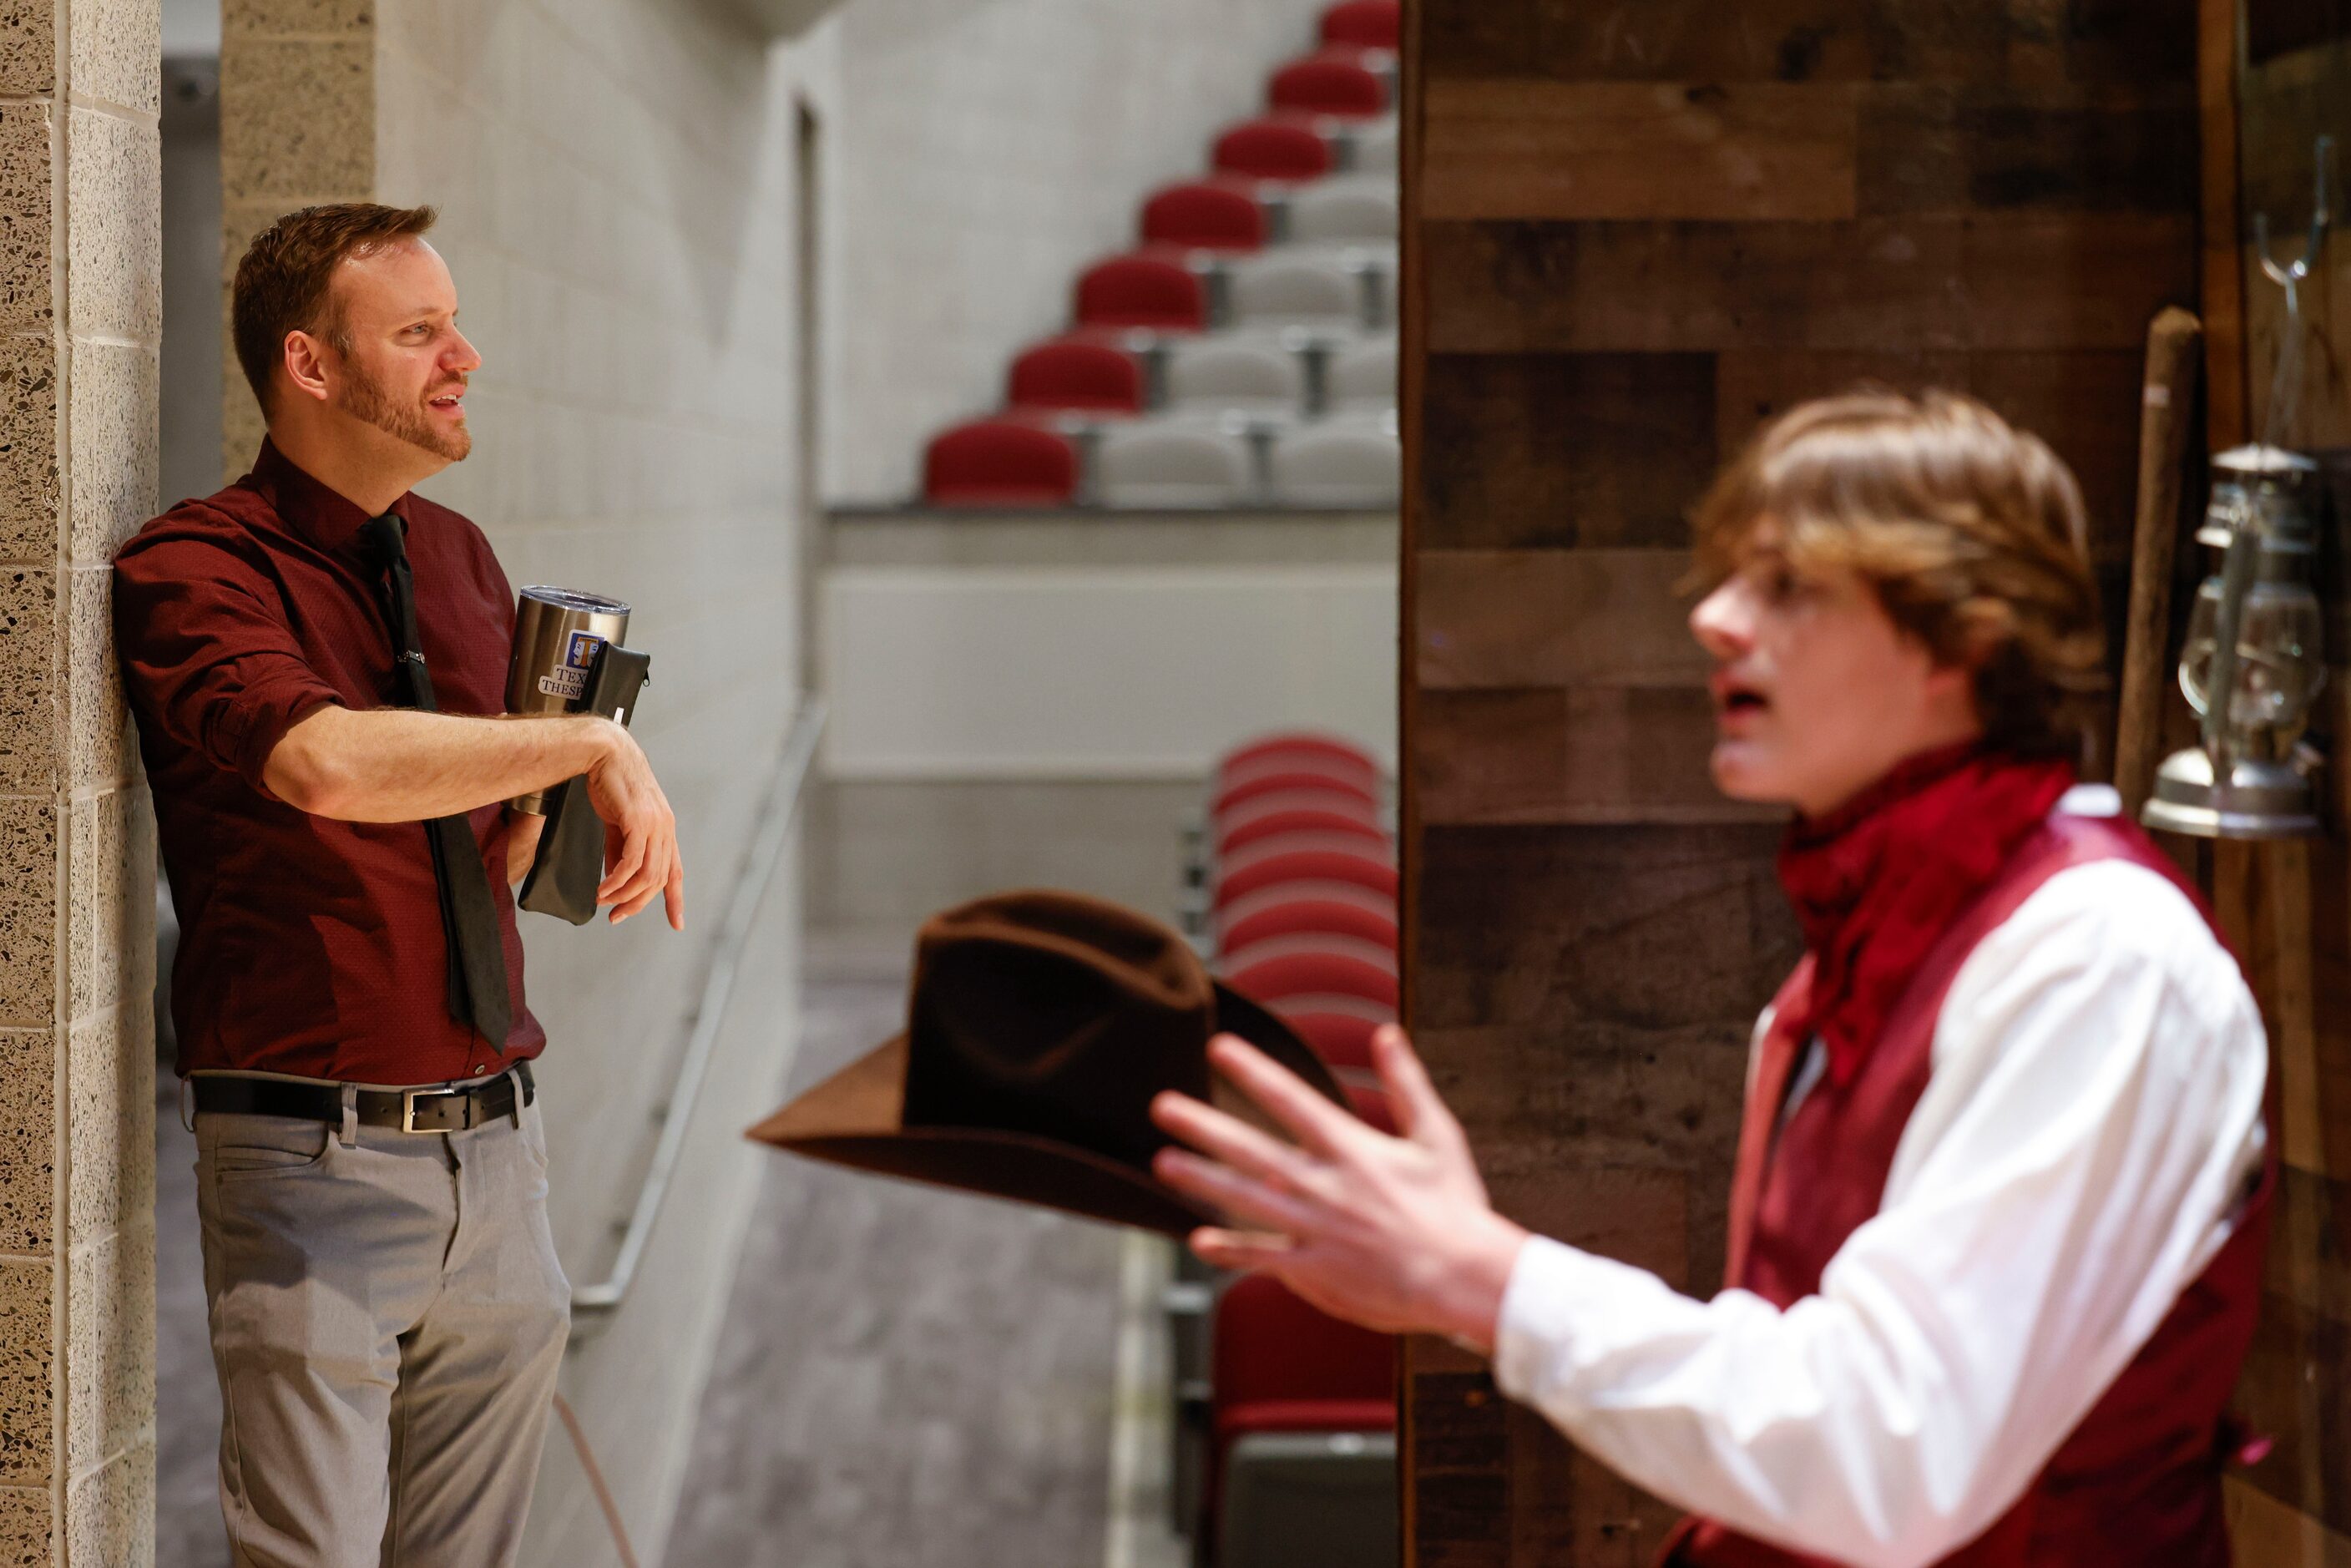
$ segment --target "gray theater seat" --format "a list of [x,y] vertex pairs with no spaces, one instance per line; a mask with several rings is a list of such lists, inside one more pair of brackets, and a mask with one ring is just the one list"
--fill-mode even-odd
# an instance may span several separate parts
[[1250,1433],[1238,1438],[1228,1452],[1221,1495],[1217,1568],[1395,1568],[1401,1558],[1395,1437],[1388,1432]]

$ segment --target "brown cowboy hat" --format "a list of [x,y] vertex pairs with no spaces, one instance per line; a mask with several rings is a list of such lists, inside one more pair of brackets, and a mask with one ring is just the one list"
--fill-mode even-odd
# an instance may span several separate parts
[[1210,978],[1192,947],[1176,933],[1127,909],[1071,893],[1029,890],[993,895],[934,915],[919,932],[905,1030],[795,1098],[747,1134],[784,1150],[855,1168],[1055,1207],[1071,1213],[1182,1236],[1207,1217],[1150,1175],[1151,1157],[1171,1141],[1150,1122],[1149,1103],[1160,1091],[1176,1090],[1264,1122],[1210,1071],[1205,1050],[1213,1033],[1238,1033],[1343,1106],[1346,1097],[1322,1061],[1280,1019]]

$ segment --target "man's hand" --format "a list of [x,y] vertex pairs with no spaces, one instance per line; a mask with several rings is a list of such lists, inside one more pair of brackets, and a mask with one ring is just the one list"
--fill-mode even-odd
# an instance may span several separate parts
[[1293,1146],[1187,1096],[1163,1092],[1152,1111],[1161,1127],[1208,1157],[1171,1149],[1158,1155],[1154,1170],[1166,1184],[1233,1217],[1251,1230],[1207,1227],[1192,1233],[1193,1249],[1213,1266],[1271,1273],[1304,1299],[1332,1314],[1383,1331],[1437,1333],[1489,1352],[1504,1293],[1526,1232],[1492,1210],[1460,1125],[1443,1103],[1400,1030],[1388,1025],[1374,1038],[1374,1063],[1402,1136],[1388,1137],[1333,1104],[1294,1074],[1236,1037],[1220,1035],[1210,1046],[1211,1063],[1299,1141]]
[[682,932],[684,919],[684,873],[674,813],[643,749],[622,726],[609,723],[608,747],[586,773],[590,801],[606,828],[605,874],[597,894],[599,904],[612,905],[610,920],[615,925],[642,910],[657,896],[664,898],[668,923]]

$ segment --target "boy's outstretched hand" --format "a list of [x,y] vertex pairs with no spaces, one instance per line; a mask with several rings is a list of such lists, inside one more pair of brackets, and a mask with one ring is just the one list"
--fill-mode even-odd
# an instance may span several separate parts
[[1374,1036],[1374,1064],[1401,1136],[1386,1136],[1331,1102],[1290,1071],[1235,1036],[1219,1036],[1210,1046],[1210,1063],[1298,1141],[1293,1145],[1187,1096],[1168,1092],[1155,1099],[1152,1115],[1162,1128],[1199,1153],[1164,1149],[1154,1164],[1159,1179],[1250,1228],[1201,1228],[1189,1238],[1194,1249],[1213,1266],[1269,1273],[1324,1312],[1384,1332],[1439,1333],[1490,1354],[1501,1302],[1526,1231],[1493,1211],[1459,1124],[1444,1104],[1400,1029],[1387,1025]]

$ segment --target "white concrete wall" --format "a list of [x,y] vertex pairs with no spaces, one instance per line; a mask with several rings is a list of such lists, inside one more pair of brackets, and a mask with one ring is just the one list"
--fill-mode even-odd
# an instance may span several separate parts
[[[551,1037],[544,1064],[558,1246],[576,1286],[603,1276],[651,1152],[656,1124],[800,684],[796,343],[796,125],[801,96],[831,103],[830,43],[820,37],[772,55],[718,6],[672,0],[377,0],[375,195],[390,203],[434,202],[444,214],[434,237],[458,279],[463,324],[486,357],[471,399],[475,455],[423,488],[483,524],[513,580],[596,589],[635,604],[629,642],[653,654],[653,683],[635,726],[679,813],[693,900],[684,936],[648,915],[617,930],[525,915],[531,1000]],[[671,1200],[632,1296],[609,1325],[574,1345],[562,1384],[594,1440],[641,1553],[654,1562],[666,1534],[706,1365],[764,1155],[738,1135],[772,1101],[796,1037],[799,876],[790,856],[765,904]],[[559,1428],[548,1447],[528,1560],[565,1568],[615,1561],[578,1463]]]
[[944,518],[918,514],[833,518],[819,599],[820,664],[831,708],[810,849],[811,922],[862,932],[908,931],[931,911],[991,891],[1019,885],[1067,886],[1165,915],[1179,884],[1178,833],[1217,757],[1249,735],[1297,726],[1348,734],[1391,766],[1396,750],[1398,548],[1395,516],[1244,514],[1217,517],[1098,515]]
[[1213,132],[1259,110],[1269,69],[1311,45],[1316,0],[852,0],[841,14],[843,113],[837,124],[842,231],[836,317],[855,326],[835,347],[828,415],[826,495],[838,500],[895,501],[914,493],[923,444],[942,423],[997,405],[1009,357],[1021,346],[1066,324],[1071,286],[1084,263],[1133,243],[1140,198],[1157,184],[1204,171]]

